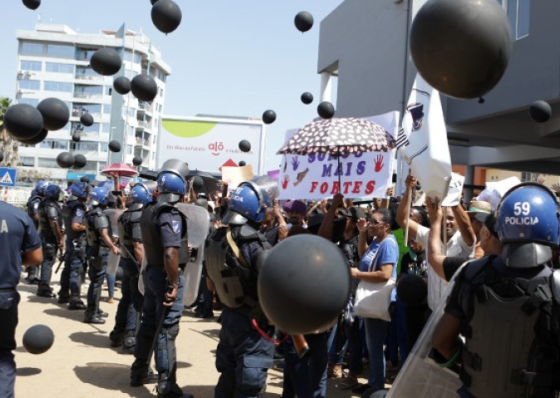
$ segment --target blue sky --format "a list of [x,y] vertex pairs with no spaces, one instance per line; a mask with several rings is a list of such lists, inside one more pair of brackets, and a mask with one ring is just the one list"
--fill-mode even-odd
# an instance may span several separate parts
[[[177,1],[182,10],[183,18],[181,25],[176,31],[166,36],[153,27],[150,16],[151,0],[43,0],[40,8],[35,11],[28,10],[19,0],[11,0],[10,9],[0,26],[3,48],[4,61],[0,65],[0,95],[13,98],[15,89],[17,43],[14,32],[18,29],[34,29],[39,14],[43,23],[65,24],[82,33],[96,33],[103,29],[118,29],[124,22],[128,29],[145,33],[161,51],[164,58],[172,67],[172,74],[167,81],[165,114],[184,115],[206,114],[260,117],[265,109],[274,109],[279,117],[267,130],[266,170],[275,169],[281,160],[273,154],[281,147],[286,130],[304,125],[315,117],[319,97],[320,77],[316,72],[320,21],[338,6],[343,0],[219,0]],[[293,23],[294,16],[303,9],[314,14],[315,24],[312,30],[304,34],[298,32]],[[314,104],[306,106],[298,99],[303,91],[311,91],[315,98]]]

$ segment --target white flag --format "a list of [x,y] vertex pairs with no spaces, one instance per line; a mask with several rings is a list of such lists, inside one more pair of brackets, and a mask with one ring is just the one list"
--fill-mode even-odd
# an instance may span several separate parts
[[397,140],[397,147],[400,153],[411,169],[412,175],[417,178],[426,194],[430,198],[438,197],[443,199],[446,195],[452,172],[449,148],[447,138],[446,126],[443,115],[439,92],[427,84],[421,76],[417,75],[411,92]]

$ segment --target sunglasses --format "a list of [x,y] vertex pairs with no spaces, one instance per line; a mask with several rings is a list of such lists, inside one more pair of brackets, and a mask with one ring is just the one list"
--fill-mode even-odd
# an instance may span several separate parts
[[372,219],[368,222],[373,225],[377,225],[382,224],[382,222],[375,219]]

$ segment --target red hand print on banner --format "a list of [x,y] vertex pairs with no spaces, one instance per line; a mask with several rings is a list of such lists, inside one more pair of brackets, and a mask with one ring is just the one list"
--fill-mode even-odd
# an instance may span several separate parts
[[383,168],[384,166],[383,161],[383,157],[382,155],[378,155],[375,160],[375,172],[380,172]]
[[282,185],[283,189],[287,189],[288,184],[289,180],[289,176],[287,175],[284,176],[284,182],[283,180]]

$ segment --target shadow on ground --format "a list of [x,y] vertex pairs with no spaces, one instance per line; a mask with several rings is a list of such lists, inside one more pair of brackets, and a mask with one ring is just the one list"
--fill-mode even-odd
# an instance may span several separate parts
[[28,376],[33,376],[41,373],[43,371],[42,370],[38,368],[28,367],[23,367],[21,368],[17,368],[16,371],[17,377]]
[[110,344],[109,336],[105,333],[105,334],[94,331],[92,332],[76,332],[69,335],[70,339],[75,342],[94,347],[111,349]]
[[83,322],[84,318],[84,310],[69,310],[66,308],[50,308],[43,311],[46,314],[68,319],[74,320],[79,322]]

